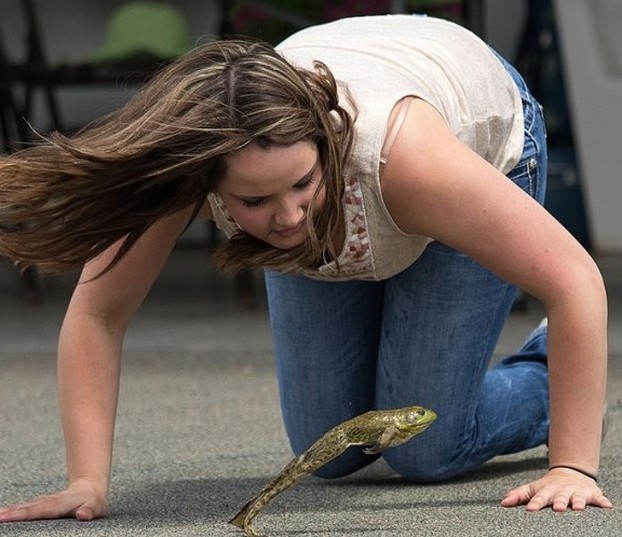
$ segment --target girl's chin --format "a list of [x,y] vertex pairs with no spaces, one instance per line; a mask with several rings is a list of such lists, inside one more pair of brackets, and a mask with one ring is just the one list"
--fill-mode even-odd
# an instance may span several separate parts
[[270,241],[269,244],[275,248],[282,250],[289,250],[299,246],[303,244],[304,240],[297,239],[299,240],[285,241]]
[[295,235],[287,237],[276,236],[271,237],[266,242],[272,246],[278,249],[284,250],[288,250],[299,246],[303,244],[306,238],[306,233],[300,233]]

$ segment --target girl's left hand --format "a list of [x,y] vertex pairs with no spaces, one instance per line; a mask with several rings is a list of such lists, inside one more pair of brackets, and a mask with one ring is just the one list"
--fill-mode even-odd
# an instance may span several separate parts
[[509,491],[500,504],[504,507],[513,507],[526,504],[527,511],[537,511],[550,506],[554,511],[561,512],[565,511],[569,508],[575,511],[583,510],[589,505],[605,508],[612,508],[613,504],[603,493],[594,480],[571,469],[561,468],[553,468],[542,478]]

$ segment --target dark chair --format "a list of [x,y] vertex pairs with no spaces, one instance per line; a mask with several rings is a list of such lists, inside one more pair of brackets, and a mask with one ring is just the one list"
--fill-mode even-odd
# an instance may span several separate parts
[[[27,139],[27,126],[24,120],[25,114],[25,107],[29,105],[25,99],[20,100],[15,91],[16,76],[13,68],[9,62],[4,51],[4,42],[0,34],[0,131],[2,138],[2,150],[7,154],[14,150],[19,148],[21,143]],[[20,285],[20,292],[29,303],[37,303],[40,296],[40,288],[38,275],[35,268],[30,267],[21,272]]]
[[5,153],[8,153],[14,149],[16,142],[21,136],[18,128],[20,115],[13,90],[14,84],[12,73],[4,52],[4,43],[0,34],[0,132],[2,136],[2,147]]

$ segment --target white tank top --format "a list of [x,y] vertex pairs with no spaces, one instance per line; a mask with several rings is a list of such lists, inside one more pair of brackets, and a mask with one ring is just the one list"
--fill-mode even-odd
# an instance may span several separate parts
[[[297,67],[312,69],[314,59],[325,63],[338,81],[346,85],[355,102],[358,112],[352,156],[346,167],[343,203],[347,237],[337,263],[333,262],[302,273],[313,278],[327,280],[365,279],[382,280],[401,272],[418,258],[432,239],[402,232],[393,221],[382,199],[379,176],[382,149],[386,136],[389,117],[395,104],[405,96],[416,96],[431,104],[441,113],[452,131],[461,141],[505,174],[516,165],[522,152],[524,136],[522,103],[518,89],[500,61],[483,41],[459,25],[432,17],[405,15],[384,15],[348,18],[303,30],[286,39],[276,49]],[[217,225],[229,236],[239,231],[217,194],[210,194],[209,200]],[[341,105],[349,109],[346,96],[342,94]]]

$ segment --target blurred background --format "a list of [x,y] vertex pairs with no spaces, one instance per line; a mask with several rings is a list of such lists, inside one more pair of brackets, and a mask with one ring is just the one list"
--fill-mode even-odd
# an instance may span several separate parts
[[[0,0],[0,152],[10,153],[32,139],[32,128],[41,131],[59,130],[69,132],[118,107],[158,69],[199,42],[230,35],[254,35],[275,44],[299,28],[348,16],[388,13],[424,13],[453,20],[473,30],[509,60],[516,65],[545,109],[549,136],[550,166],[547,207],[595,256],[622,255],[622,180],[622,31],[622,2],[616,0],[269,0],[262,1],[220,0],[135,1],[121,0]],[[219,239],[215,231],[196,224],[184,236],[182,242],[202,245]]]

